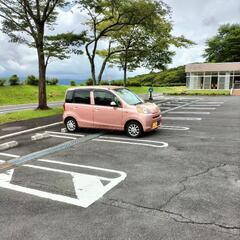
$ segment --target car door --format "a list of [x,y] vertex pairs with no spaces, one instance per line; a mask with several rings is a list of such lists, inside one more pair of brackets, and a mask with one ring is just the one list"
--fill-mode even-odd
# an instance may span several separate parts
[[91,99],[90,94],[91,96],[91,90],[87,89],[75,89],[73,95],[73,105],[72,103],[73,110],[77,119],[76,119],[78,123],[79,127],[93,128],[93,113],[94,107],[95,106],[91,105]]
[[[121,104],[119,100],[114,94],[109,91],[105,90],[94,90],[94,126],[95,128],[116,129],[120,129],[124,128],[122,126],[123,110],[121,106]],[[113,101],[117,103],[117,106],[112,106],[109,104]]]

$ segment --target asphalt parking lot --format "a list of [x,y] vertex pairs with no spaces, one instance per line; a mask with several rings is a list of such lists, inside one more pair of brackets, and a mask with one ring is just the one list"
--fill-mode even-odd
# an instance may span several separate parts
[[[130,139],[123,133],[83,130],[73,134],[62,132],[63,125],[59,124],[27,133],[19,126],[10,126],[5,132],[12,135],[4,138],[4,126],[1,127],[0,144],[16,140],[19,145],[10,149],[0,151],[0,160],[2,164],[9,165],[10,170],[4,171],[0,167],[0,204],[1,220],[0,239],[4,240],[83,239],[117,239],[122,240],[157,239],[200,239],[240,239],[240,153],[239,149],[240,141],[239,121],[240,117],[239,97],[163,97],[159,96],[154,102],[162,108],[163,118],[163,127],[138,139]],[[30,139],[37,134],[44,134],[45,138],[38,140]],[[23,131],[20,135],[14,135],[19,131]]]

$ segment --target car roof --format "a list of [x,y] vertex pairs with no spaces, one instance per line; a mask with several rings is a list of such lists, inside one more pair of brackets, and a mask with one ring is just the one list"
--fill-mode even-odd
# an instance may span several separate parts
[[122,86],[118,86],[106,85],[107,86],[101,85],[103,86],[86,86],[74,87],[67,89],[67,91],[70,90],[83,89],[85,89],[96,90],[94,89],[99,90],[111,90],[123,88]]

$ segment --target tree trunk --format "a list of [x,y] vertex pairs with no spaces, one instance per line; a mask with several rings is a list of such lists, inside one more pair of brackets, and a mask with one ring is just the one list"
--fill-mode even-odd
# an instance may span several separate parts
[[126,87],[127,81],[127,62],[125,61],[123,69],[124,73],[124,87]]
[[46,67],[44,49],[43,39],[44,37],[44,25],[40,25],[38,31],[38,38],[36,42],[37,51],[38,57],[39,75],[39,85],[38,83],[39,91],[39,98],[38,109],[48,109],[47,103],[46,88]]
[[97,84],[96,80],[95,65],[94,60],[92,61],[90,61],[91,68],[91,72],[93,83],[93,85],[96,85]]
[[109,54],[104,60],[101,67],[98,77],[98,85],[100,85],[102,78],[102,76],[106,67],[106,65],[110,56]]
[[39,91],[39,98],[38,109],[46,109],[48,108],[47,104],[46,89],[46,72],[45,59],[44,54],[43,47],[39,47],[38,50],[38,56],[39,74],[39,85],[38,83]]

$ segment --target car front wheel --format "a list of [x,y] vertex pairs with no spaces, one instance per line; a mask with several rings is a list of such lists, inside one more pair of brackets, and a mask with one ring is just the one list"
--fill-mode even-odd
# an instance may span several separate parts
[[135,138],[140,137],[142,135],[143,131],[142,127],[140,123],[136,121],[132,121],[128,123],[126,127],[126,131],[129,136]]

